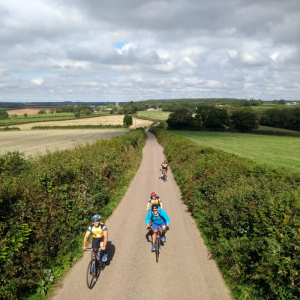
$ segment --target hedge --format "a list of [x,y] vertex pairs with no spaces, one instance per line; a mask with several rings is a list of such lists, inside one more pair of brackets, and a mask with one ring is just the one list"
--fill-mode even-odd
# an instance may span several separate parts
[[[39,299],[47,294],[48,289],[55,280],[81,255],[82,240],[84,232],[91,221],[91,216],[97,213],[105,220],[112,210],[111,201],[115,201],[116,196],[120,196],[120,190],[128,186],[141,161],[142,155],[142,149],[145,144],[146,136],[143,130],[135,130],[124,135],[107,140],[99,140],[93,144],[89,144],[72,149],[54,152],[34,159],[27,160],[18,152],[8,153],[0,157],[0,299]],[[35,297],[30,298],[33,293]]]
[[0,131],[20,131],[20,128],[18,127],[7,127],[1,128],[0,126]]
[[68,130],[77,129],[115,129],[128,128],[128,126],[120,125],[104,125],[101,124],[97,125],[73,125],[55,126],[34,126],[30,129],[35,130],[44,130],[61,129],[70,129]]
[[185,138],[160,129],[153,128],[149,130],[155,134],[160,144],[164,147],[165,153],[173,173],[182,193],[182,197],[195,219],[201,231],[205,241],[213,257],[217,262],[222,273],[237,299],[300,299],[300,174],[281,169],[274,169],[222,151],[200,146]]

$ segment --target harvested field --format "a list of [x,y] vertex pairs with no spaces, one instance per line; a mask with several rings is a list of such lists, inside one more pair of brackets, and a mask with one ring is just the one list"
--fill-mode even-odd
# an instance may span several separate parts
[[46,109],[44,110],[48,113],[50,112],[50,108],[23,108],[25,109],[10,110],[6,112],[10,115],[24,115],[26,113],[29,115],[36,114],[42,109]]
[[56,130],[17,132],[0,132],[0,154],[4,154],[7,152],[19,151],[25,153],[25,156],[35,156],[39,154],[44,154],[48,151],[64,150],[65,149],[74,147],[87,142],[93,142],[99,139],[108,139],[114,136],[125,134],[128,130],[123,129],[119,130],[104,129],[100,130]]
[[[57,126],[78,125],[116,125],[123,124],[123,120],[124,116],[122,115],[110,115],[108,116],[104,116],[92,118],[82,119],[78,119],[62,121],[37,122],[33,123],[23,124],[18,125],[18,127],[22,130],[31,130],[31,127],[36,126]],[[152,123],[151,121],[138,119],[133,119],[133,124],[130,128],[141,127],[146,127],[151,125]]]

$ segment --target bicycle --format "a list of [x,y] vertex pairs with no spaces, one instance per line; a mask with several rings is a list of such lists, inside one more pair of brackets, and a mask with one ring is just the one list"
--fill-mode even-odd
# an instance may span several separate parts
[[[155,246],[156,260],[157,264],[159,260],[159,255],[161,244],[162,229],[163,228],[159,227],[157,233],[156,241]],[[147,229],[151,231],[151,236],[153,233],[153,231],[152,227],[149,227],[149,229]],[[167,225],[166,230],[169,230],[169,228]]]
[[85,251],[93,251],[93,256],[91,260],[88,265],[86,279],[87,285],[89,289],[92,289],[96,283],[100,275],[100,271],[105,269],[105,262],[102,262],[102,256],[103,254],[101,248],[86,248]]
[[162,176],[160,178],[165,182],[167,180],[168,180],[166,173],[166,169],[160,169],[161,172],[162,170]]

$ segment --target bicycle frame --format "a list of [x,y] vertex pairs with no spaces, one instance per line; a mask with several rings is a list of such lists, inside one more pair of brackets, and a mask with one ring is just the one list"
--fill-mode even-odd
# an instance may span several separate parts
[[86,248],[85,251],[93,251],[93,256],[91,260],[88,265],[87,273],[86,277],[87,285],[89,289],[92,289],[97,281],[99,276],[100,276],[100,271],[103,270],[104,270],[105,264],[105,262],[102,262],[102,253],[103,255],[101,248]]

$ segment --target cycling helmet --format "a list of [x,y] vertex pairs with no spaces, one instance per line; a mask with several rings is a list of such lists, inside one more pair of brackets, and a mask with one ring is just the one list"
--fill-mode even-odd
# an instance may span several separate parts
[[164,162],[166,163],[167,161],[165,158]]
[[152,191],[151,196],[155,196],[156,194],[157,193],[153,192]]
[[100,221],[101,218],[100,215],[94,215],[92,218],[92,220],[93,222],[98,221]]
[[153,204],[152,207],[152,211],[154,208],[158,209],[158,204]]

